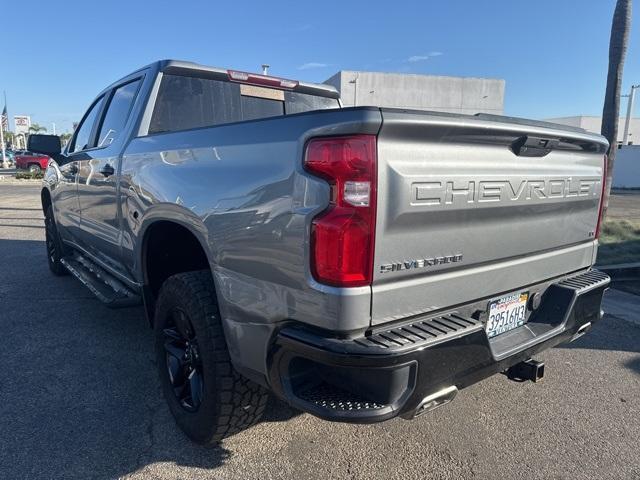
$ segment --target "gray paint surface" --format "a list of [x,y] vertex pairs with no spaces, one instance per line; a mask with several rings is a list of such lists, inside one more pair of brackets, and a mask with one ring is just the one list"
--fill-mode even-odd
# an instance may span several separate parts
[[[604,138],[579,132],[559,132],[549,127],[515,124],[505,121],[383,109],[383,126],[378,137],[378,208],[376,226],[375,273],[373,288],[372,323],[376,324],[496,295],[591,265],[596,243],[594,239],[602,187]],[[507,143],[527,134],[549,139],[562,134],[567,142],[588,142],[600,148],[593,151],[555,150],[543,157],[516,156]],[[380,267],[385,264],[460,255],[461,261],[383,273]]]
[[[214,276],[228,344],[235,363],[264,373],[269,337],[278,324],[286,320],[295,320],[331,330],[350,330],[366,328],[370,322],[371,288],[342,289],[320,285],[311,277],[308,245],[310,220],[328,204],[329,185],[303,171],[301,158],[306,141],[313,136],[377,132],[381,119],[379,111],[365,110],[329,111],[173,133],[156,135],[134,139],[124,153],[121,178],[123,233],[130,246],[123,251],[125,265],[132,274],[140,279],[140,239],[149,225],[158,220],[169,220],[181,223],[197,234],[206,249]],[[132,211],[145,212],[139,220],[134,219]]]

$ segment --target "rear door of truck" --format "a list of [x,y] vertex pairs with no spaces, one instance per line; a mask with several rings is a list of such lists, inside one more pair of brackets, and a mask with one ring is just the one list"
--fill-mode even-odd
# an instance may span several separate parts
[[572,129],[540,122],[528,122],[504,117],[451,115],[435,113],[382,109],[383,123],[378,138],[378,200],[372,297],[372,325],[496,296],[558,276],[588,268],[593,262],[597,248],[596,231],[598,222],[607,144],[603,137]]

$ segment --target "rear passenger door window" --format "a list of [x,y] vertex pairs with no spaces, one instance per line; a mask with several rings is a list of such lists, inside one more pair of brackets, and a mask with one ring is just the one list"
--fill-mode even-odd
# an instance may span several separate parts
[[102,109],[102,105],[105,97],[100,97],[91,107],[82,122],[77,128],[73,143],[69,151],[73,153],[79,152],[93,147],[95,143],[92,135],[97,118]]
[[128,119],[139,89],[141,79],[137,79],[116,88],[112,95],[97,138],[98,138],[97,147],[103,147],[108,146],[116,140],[122,132]]

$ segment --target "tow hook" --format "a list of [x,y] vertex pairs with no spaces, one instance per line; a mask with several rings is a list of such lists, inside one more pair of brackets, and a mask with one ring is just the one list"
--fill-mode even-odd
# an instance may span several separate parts
[[528,359],[509,368],[506,372],[507,377],[511,380],[522,382],[529,380],[536,383],[542,380],[544,376],[544,363],[533,359]]

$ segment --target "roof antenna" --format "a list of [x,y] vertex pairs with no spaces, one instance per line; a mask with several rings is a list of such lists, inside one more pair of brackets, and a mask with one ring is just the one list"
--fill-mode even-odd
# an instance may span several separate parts
[[261,65],[262,69],[262,75],[268,75],[268,70],[270,66],[269,64],[263,64]]

